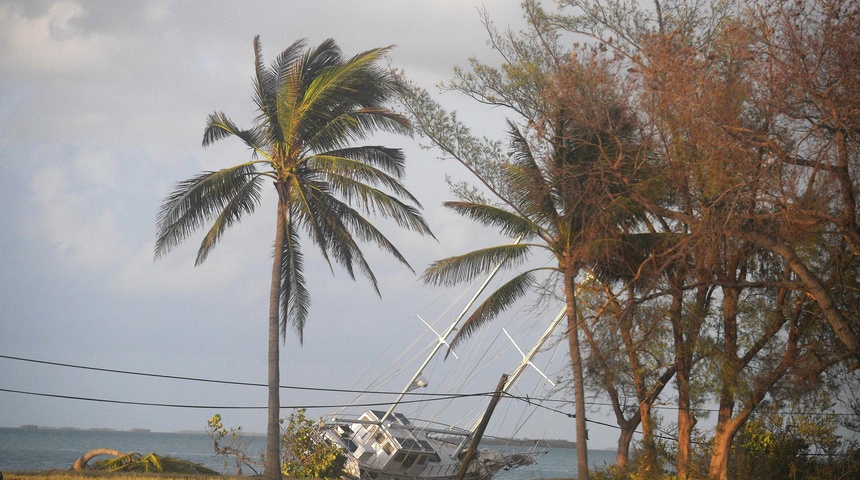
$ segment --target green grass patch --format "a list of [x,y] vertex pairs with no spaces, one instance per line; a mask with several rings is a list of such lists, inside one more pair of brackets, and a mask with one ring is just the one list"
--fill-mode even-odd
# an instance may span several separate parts
[[194,474],[159,473],[153,472],[144,473],[128,472],[111,472],[88,469],[83,471],[55,470],[28,472],[3,472],[4,480],[77,480],[100,479],[123,480],[200,480],[213,479],[224,480],[243,479],[247,480],[252,477],[240,477]]

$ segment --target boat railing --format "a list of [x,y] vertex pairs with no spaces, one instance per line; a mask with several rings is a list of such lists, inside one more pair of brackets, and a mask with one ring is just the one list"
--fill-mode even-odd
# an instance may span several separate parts
[[[358,424],[366,426],[383,426],[387,428],[395,427],[400,430],[404,430],[412,432],[416,432],[458,436],[458,437],[467,436],[472,433],[468,430],[452,426],[448,426],[444,428],[430,426],[430,424],[445,425],[441,423],[410,419],[413,424],[406,425],[399,423],[394,423],[390,420],[381,421],[364,419],[357,417],[350,417],[338,416],[327,420],[321,420],[320,426],[324,428],[332,428],[341,425],[345,425]],[[422,423],[423,425],[415,424]]]

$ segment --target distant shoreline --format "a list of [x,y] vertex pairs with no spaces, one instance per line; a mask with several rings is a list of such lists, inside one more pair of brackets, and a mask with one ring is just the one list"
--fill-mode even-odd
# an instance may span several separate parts
[[[16,427],[12,426],[0,428],[23,430],[56,431],[95,432],[118,432],[141,433],[166,433],[189,434],[206,434],[207,432],[203,430],[185,430],[162,432],[144,428],[118,429],[102,427],[93,427],[87,428],[66,426],[62,427],[41,426],[30,424],[27,424]],[[261,435],[263,434],[249,433],[246,435]]]
[[[128,430],[98,427],[87,428],[75,427],[49,427],[30,424],[26,424],[15,427],[0,427],[5,428],[24,430],[40,430],[47,431],[110,432],[149,433],[201,434],[207,434],[206,430],[182,430],[166,432],[153,432],[152,430],[144,428],[133,428]],[[576,442],[567,440],[555,439],[542,440],[532,439],[516,439],[486,438],[481,441],[481,445],[498,445],[535,443],[554,448],[576,448]],[[263,433],[243,432],[243,435],[250,436],[263,436]]]

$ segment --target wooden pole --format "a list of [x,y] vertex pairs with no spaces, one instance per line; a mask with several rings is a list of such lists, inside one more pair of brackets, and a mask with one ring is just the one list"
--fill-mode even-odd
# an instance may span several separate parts
[[465,453],[455,480],[463,480],[465,476],[468,466],[480,442],[494,410],[500,398],[508,378],[508,374],[502,374],[501,378],[498,384],[485,413],[478,426],[469,447]]

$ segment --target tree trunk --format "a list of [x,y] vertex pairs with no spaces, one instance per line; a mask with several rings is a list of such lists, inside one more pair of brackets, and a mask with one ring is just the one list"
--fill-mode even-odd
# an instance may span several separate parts
[[731,420],[723,421],[721,411],[721,419],[716,431],[710,462],[708,478],[712,480],[728,480],[728,463],[731,445],[737,429],[733,427]]
[[629,449],[635,432],[636,424],[630,422],[621,427],[621,432],[619,436],[618,445],[616,455],[616,464],[619,470],[623,472],[626,468],[629,460]]
[[646,478],[656,478],[659,474],[661,469],[657,461],[657,449],[653,430],[654,428],[653,419],[651,415],[651,403],[640,400],[639,409],[643,435],[642,441],[644,476]]
[[678,426],[677,436],[678,440],[676,464],[677,477],[683,479],[688,478],[692,446],[692,433],[696,420],[691,410],[690,385],[690,369],[689,360],[684,343],[684,336],[677,324],[680,320],[680,316],[673,327],[675,339],[675,360],[677,368],[678,412],[677,420]]
[[279,362],[280,323],[281,281],[281,268],[283,252],[283,247],[286,237],[286,203],[279,201],[276,224],[276,232],[274,246],[272,275],[270,291],[270,298],[268,334],[268,413],[264,475],[265,480],[281,480],[280,445],[280,410],[279,387],[280,381]]
[[636,416],[641,424],[643,437],[642,439],[644,471],[650,476],[659,470],[656,464],[656,445],[654,441],[650,409],[653,400],[649,399],[649,388],[646,384],[645,372],[639,359],[636,343],[632,336],[633,328],[630,315],[625,315],[621,324],[620,333],[624,344],[636,391],[639,404]]
[[577,448],[578,480],[588,480],[587,436],[586,421],[584,399],[584,383],[583,368],[578,335],[578,315],[575,296],[574,276],[570,271],[566,271],[564,279],[568,321],[568,337],[574,386],[574,394],[576,422],[576,442]]
[[699,286],[696,296],[696,302],[688,315],[689,319],[685,320],[683,313],[683,292],[680,287],[681,281],[678,277],[672,280],[673,298],[670,310],[674,340],[675,362],[677,373],[678,405],[678,433],[678,451],[676,461],[676,474],[679,479],[685,479],[689,477],[690,464],[692,453],[692,436],[697,420],[691,408],[692,404],[690,379],[693,366],[693,355],[708,302],[708,288]]
[[683,292],[673,284],[672,301],[670,309],[670,316],[672,323],[675,363],[677,370],[678,409],[678,428],[677,435],[678,439],[677,448],[676,469],[678,478],[685,479],[688,477],[691,448],[692,429],[695,423],[690,410],[690,399],[689,366],[686,353],[688,347],[685,343],[685,337],[682,326]]
[[111,449],[100,448],[98,449],[90,450],[75,461],[71,468],[71,469],[76,471],[85,469],[87,465],[88,461],[97,456],[102,455],[111,455],[115,457],[120,457],[126,455],[119,451]]
[[[588,322],[582,322],[580,325],[590,348],[591,360],[595,360],[599,364],[601,383],[611,401],[617,424],[622,432],[619,438],[616,453],[616,465],[620,471],[624,471],[629,460],[630,446],[635,430],[639,423],[639,413],[637,412],[628,420],[625,416],[618,394],[618,383],[615,373],[601,350],[600,345],[589,326]],[[620,326],[620,331],[625,333],[625,329],[630,327],[623,322]],[[610,291],[609,295],[614,296]]]
[[689,379],[679,371],[678,378],[678,416],[677,420],[678,424],[678,449],[676,463],[677,477],[680,479],[685,479],[689,477],[689,470],[691,457],[692,443],[692,433],[697,421],[691,410]]
[[728,476],[728,462],[732,440],[737,430],[735,423],[732,419],[735,403],[735,393],[740,371],[739,359],[737,355],[738,347],[738,304],[740,293],[738,288],[723,287],[723,349],[719,375],[721,384],[717,425],[709,470],[709,478],[715,479],[726,480]]

